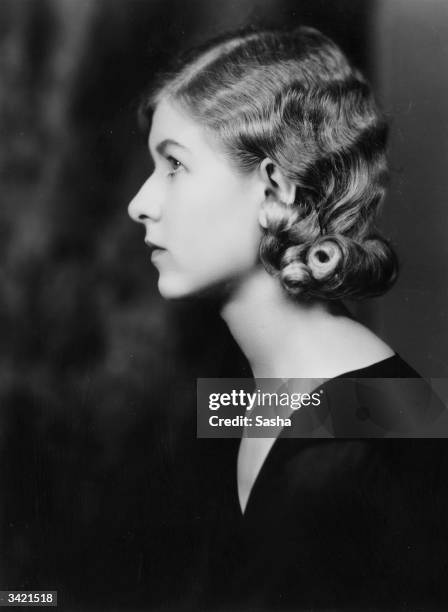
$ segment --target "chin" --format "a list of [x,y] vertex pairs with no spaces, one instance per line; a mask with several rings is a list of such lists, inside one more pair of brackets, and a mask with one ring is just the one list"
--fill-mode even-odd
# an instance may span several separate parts
[[161,283],[159,279],[158,285],[158,289],[160,294],[164,299],[169,300],[182,299],[180,298],[186,297],[184,292],[174,286],[172,286],[162,282]]
[[161,296],[167,300],[176,300],[192,298],[222,298],[226,284],[217,282],[203,283],[195,283],[197,284],[183,282],[179,279],[168,278],[161,275],[158,282],[158,289]]
[[158,281],[158,289],[160,294],[164,299],[171,300],[181,299],[191,297],[197,294],[198,291],[193,287],[188,286],[184,283],[174,280],[176,279],[165,278],[161,275]]

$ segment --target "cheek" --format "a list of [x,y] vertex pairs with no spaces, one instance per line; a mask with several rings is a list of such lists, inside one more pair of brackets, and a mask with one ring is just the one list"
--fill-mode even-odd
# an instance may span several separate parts
[[180,273],[193,275],[199,282],[211,280],[240,273],[255,265],[258,259],[258,249],[261,237],[261,229],[258,223],[258,207],[255,199],[241,183],[233,184],[228,180],[211,180],[202,183],[201,189],[196,184],[189,189],[184,183],[177,197],[173,198],[164,218],[169,248],[172,254],[173,270]]
[[187,200],[182,212],[178,215],[176,221],[178,237],[179,255],[183,260],[185,266],[203,273],[216,271],[216,274],[238,272],[240,268],[254,265],[258,258],[258,249],[261,236],[261,230],[258,223],[258,209],[246,187],[240,184],[230,185],[221,180],[204,185],[202,189],[190,194],[185,194]]

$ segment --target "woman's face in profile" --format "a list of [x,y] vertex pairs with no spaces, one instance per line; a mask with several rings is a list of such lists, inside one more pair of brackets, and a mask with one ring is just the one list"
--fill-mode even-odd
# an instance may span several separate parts
[[216,138],[191,119],[181,107],[167,101],[161,101],[154,112],[149,139],[149,150],[154,162],[154,170],[129,205],[129,213],[132,219],[143,224],[146,230],[145,242],[152,248],[151,260],[159,272],[158,290],[165,298],[179,298],[194,294],[225,282],[241,280],[257,263],[261,230],[258,220],[260,206],[264,198],[264,184],[259,173],[240,174],[224,155]]

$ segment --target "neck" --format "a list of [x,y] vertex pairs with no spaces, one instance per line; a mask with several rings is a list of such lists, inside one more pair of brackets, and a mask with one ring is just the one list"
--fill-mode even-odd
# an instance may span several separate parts
[[316,301],[310,303],[293,301],[283,291],[278,280],[260,268],[236,288],[222,308],[221,315],[227,324],[233,336],[246,356],[256,378],[282,378],[317,377],[322,376],[323,365],[329,357],[328,351],[332,342],[328,332],[337,316],[331,313],[327,303]]
[[230,291],[221,309],[221,314],[232,334],[249,361],[255,378],[330,378],[371,365],[393,355],[393,350],[372,332],[352,318],[343,305],[324,301],[293,301],[283,291],[278,280],[259,267]]

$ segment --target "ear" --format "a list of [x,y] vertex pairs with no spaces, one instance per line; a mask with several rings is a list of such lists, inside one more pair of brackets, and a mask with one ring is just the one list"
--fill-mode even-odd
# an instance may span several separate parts
[[[266,199],[271,198],[290,205],[294,202],[296,193],[296,186],[291,180],[287,178],[277,164],[267,157],[259,166],[259,171],[260,177],[264,183]],[[265,211],[261,207],[259,221],[263,228],[267,228],[267,221]]]

